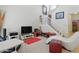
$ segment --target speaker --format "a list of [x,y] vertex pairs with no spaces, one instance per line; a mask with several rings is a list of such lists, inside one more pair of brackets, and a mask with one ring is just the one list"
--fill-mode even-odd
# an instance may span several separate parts
[[10,36],[14,36],[19,34],[16,32],[12,32],[11,31]]
[[6,39],[6,28],[4,28],[3,31],[3,37],[5,41]]

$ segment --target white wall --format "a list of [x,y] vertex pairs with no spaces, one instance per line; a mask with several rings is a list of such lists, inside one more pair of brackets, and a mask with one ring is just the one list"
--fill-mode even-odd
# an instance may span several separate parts
[[[75,12],[79,12],[79,6],[77,5],[61,5],[57,6],[57,8],[53,11],[52,12],[52,18],[53,16],[52,21],[52,26],[54,23],[54,27],[58,29],[56,30],[58,30],[63,34],[66,36],[67,36],[68,30],[68,14],[74,13]],[[57,12],[61,12],[64,11],[64,19],[55,19],[55,15]]]
[[14,5],[16,6],[12,6],[8,5],[10,6],[0,6],[0,8],[1,8],[5,11],[6,11],[4,22],[4,23],[3,27],[6,28],[7,28],[8,32],[12,32],[14,31],[18,32],[16,31],[20,32],[21,30],[20,31],[21,27],[22,26],[33,26],[33,28],[35,28],[39,27],[40,22],[39,21],[39,17],[41,13],[41,6],[39,5],[27,5],[23,6],[19,5],[20,6]]

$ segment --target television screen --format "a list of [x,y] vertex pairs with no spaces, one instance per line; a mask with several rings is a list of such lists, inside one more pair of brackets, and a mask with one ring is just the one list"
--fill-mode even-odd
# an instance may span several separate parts
[[32,26],[22,26],[21,29],[21,34],[25,34],[32,33]]

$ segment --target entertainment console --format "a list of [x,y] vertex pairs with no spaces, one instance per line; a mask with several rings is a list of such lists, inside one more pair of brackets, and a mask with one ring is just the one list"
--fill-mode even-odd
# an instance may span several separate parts
[[29,34],[21,35],[21,39],[23,40],[27,38],[34,37],[34,34],[30,33]]

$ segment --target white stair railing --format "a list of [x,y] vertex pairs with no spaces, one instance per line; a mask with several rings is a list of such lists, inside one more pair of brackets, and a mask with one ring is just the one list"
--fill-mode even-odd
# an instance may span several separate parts
[[[58,31],[52,24],[47,24],[55,30],[55,31],[59,33],[59,29]],[[58,26],[57,25],[57,27],[58,27]]]

